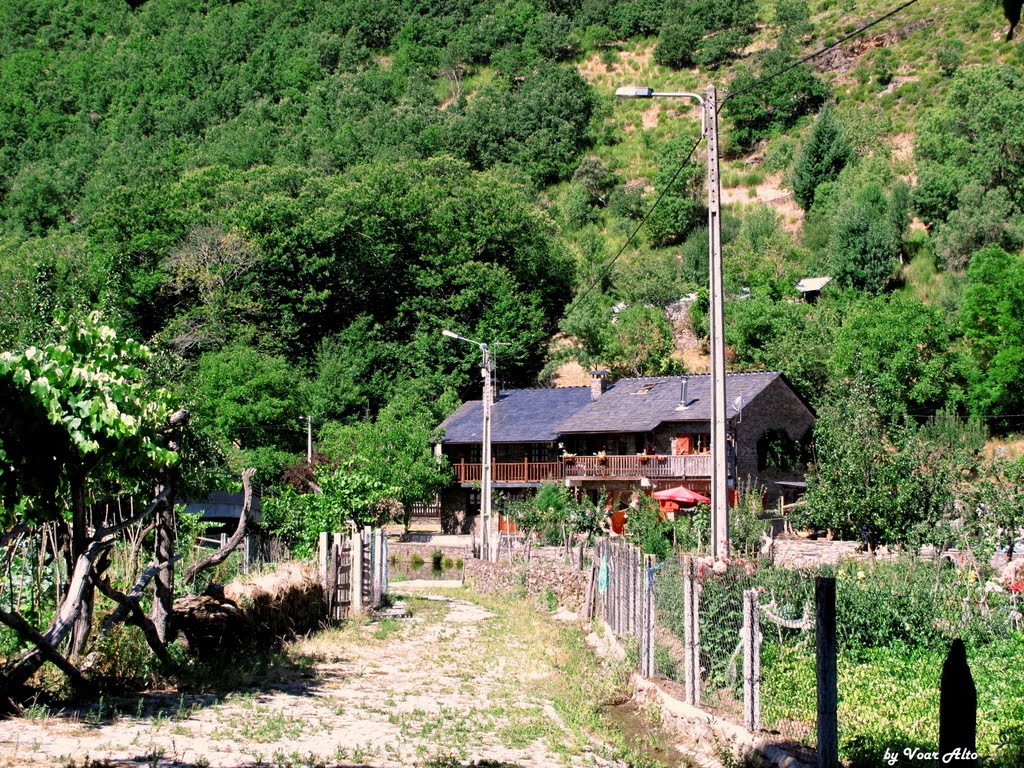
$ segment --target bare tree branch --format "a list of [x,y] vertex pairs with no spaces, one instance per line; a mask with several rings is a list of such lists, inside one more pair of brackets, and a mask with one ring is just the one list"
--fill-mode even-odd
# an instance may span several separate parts
[[236,530],[223,546],[214,553],[195,562],[185,569],[182,574],[183,580],[187,582],[192,580],[202,571],[214,567],[224,561],[241,542],[244,537],[252,503],[252,494],[251,479],[255,473],[255,468],[248,468],[242,472],[243,492],[243,505]]
[[131,618],[131,623],[138,627],[143,633],[148,645],[161,662],[168,666],[173,663],[165,645],[161,640],[153,623],[141,609],[138,603],[140,595],[133,598],[125,595],[112,586],[108,578],[96,580],[96,585],[100,592],[119,605],[119,610],[123,609]]
[[[82,675],[80,670],[59,653],[51,643],[16,612],[7,612],[0,609],[0,621],[34,644],[40,654],[45,660],[49,660],[65,673],[74,685],[83,691],[95,691],[95,685]],[[12,678],[16,687],[20,687],[24,681],[19,682]]]

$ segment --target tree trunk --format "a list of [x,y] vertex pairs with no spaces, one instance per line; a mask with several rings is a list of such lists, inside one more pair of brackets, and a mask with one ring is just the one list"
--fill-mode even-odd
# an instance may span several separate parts
[[[92,617],[95,591],[90,575],[86,573],[82,587],[79,607],[74,622],[69,656],[73,662],[83,654],[91,632]],[[88,535],[89,515],[85,500],[84,478],[77,477],[72,480],[72,496],[73,500],[71,556],[73,562],[77,563],[88,545]]]
[[248,468],[242,472],[243,494],[243,505],[235,531],[222,547],[214,553],[195,562],[185,569],[181,578],[187,583],[202,571],[213,567],[223,562],[244,538],[252,504],[252,491],[251,480],[255,472],[255,468]]

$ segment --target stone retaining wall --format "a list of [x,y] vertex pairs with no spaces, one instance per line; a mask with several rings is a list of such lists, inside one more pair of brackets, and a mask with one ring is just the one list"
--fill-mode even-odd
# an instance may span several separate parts
[[443,556],[453,560],[460,559],[467,560],[471,555],[471,547],[442,544],[411,542],[398,542],[388,541],[388,557],[396,557],[400,560],[409,560],[415,554],[420,556],[426,563],[430,563],[434,550],[440,550]]
[[583,602],[589,577],[589,570],[581,571],[571,567],[536,563],[524,564],[494,563],[474,559],[466,561],[464,580],[479,591],[509,593],[524,587],[529,595],[543,594],[548,588],[554,592],[560,605],[572,611],[579,611]]

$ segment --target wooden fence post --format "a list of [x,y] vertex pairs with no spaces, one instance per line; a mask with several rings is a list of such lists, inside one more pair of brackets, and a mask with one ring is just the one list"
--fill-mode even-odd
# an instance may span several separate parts
[[382,592],[383,588],[381,566],[383,529],[373,529],[372,534],[372,553],[371,557],[372,567],[372,599],[371,603],[373,608],[380,608],[382,604]]
[[700,697],[699,620],[699,601],[692,555],[685,555],[683,561],[684,623],[684,662],[686,702],[694,706],[699,705]]
[[834,577],[815,577],[816,625],[817,724],[817,768],[835,768],[838,764],[837,684],[836,607],[836,583]]
[[350,533],[351,561],[352,565],[351,576],[351,610],[356,613],[363,610],[363,551],[361,531],[353,528]]
[[650,678],[655,675],[655,644],[654,640],[655,624],[655,592],[653,580],[654,569],[657,559],[655,555],[645,555],[642,569],[643,598],[642,647],[644,651],[644,665],[642,671],[643,676]]
[[328,600],[328,532],[320,532],[318,542],[318,555],[320,580],[325,596],[325,600]]
[[752,732],[760,729],[760,684],[761,678],[760,663],[761,641],[759,599],[757,590],[745,590],[744,595],[743,626],[744,660],[744,721],[746,729]]

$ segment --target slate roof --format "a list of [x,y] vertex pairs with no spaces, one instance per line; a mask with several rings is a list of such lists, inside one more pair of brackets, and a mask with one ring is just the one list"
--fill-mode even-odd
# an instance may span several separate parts
[[[493,443],[551,442],[558,437],[558,425],[569,415],[576,412],[592,400],[590,387],[564,387],[558,388],[515,389],[502,391],[492,409],[491,437]],[[445,431],[441,443],[482,443],[482,400],[466,402],[439,426]]]
[[[599,397],[565,418],[558,426],[559,433],[569,434],[652,431],[663,422],[711,421],[711,375],[688,375],[687,408],[679,411],[682,376],[621,379]],[[726,384],[727,419],[733,417],[773,382],[783,375],[779,372],[727,373]],[[740,397],[739,410],[736,400]]]

